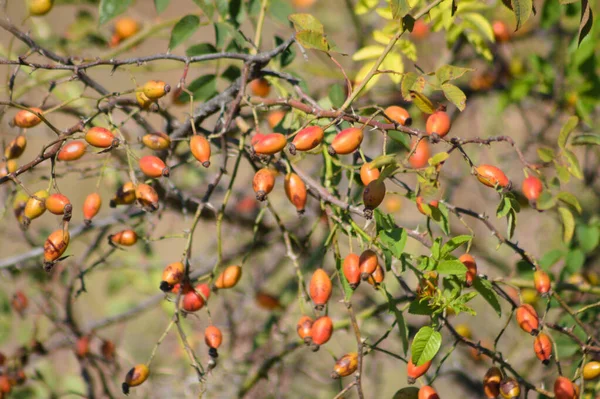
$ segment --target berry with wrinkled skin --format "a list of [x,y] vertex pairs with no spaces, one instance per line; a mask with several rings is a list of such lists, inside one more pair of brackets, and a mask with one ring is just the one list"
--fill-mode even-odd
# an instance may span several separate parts
[[28,110],[21,110],[14,115],[13,124],[21,128],[31,128],[36,126],[42,122],[41,118],[37,114],[43,114],[43,109],[32,107]]
[[286,195],[291,203],[296,207],[298,214],[304,213],[304,211],[307,199],[307,191],[306,186],[302,179],[298,175],[294,173],[290,173],[286,175],[284,183],[284,187]]
[[168,177],[170,173],[170,170],[161,159],[153,155],[148,155],[139,159],[139,166],[141,171],[148,177],[153,178],[157,178],[163,176]]
[[260,155],[273,155],[283,150],[287,143],[286,136],[280,133],[271,133],[265,135],[261,138],[257,142],[253,144],[253,148],[254,152]]
[[378,259],[377,255],[374,251],[370,250],[365,250],[360,256],[359,261],[360,275],[362,280],[367,280],[371,274],[375,271],[378,265]]
[[119,40],[123,40],[128,38],[136,34],[139,30],[139,25],[137,21],[132,18],[128,17],[124,17],[116,20],[114,27],[114,31]]
[[195,159],[199,161],[204,167],[209,168],[210,164],[211,149],[210,144],[206,137],[202,135],[194,135],[190,141],[190,150]]
[[423,376],[427,372],[431,365],[432,361],[430,360],[419,366],[415,365],[412,361],[412,356],[407,365],[407,380],[408,384],[414,384],[419,377]]
[[160,289],[165,292],[171,291],[173,289],[174,285],[180,283],[184,275],[185,269],[185,265],[181,262],[175,262],[167,265],[163,271],[162,275],[162,279],[160,285]]
[[55,193],[46,198],[45,203],[46,209],[50,212],[56,215],[64,215],[67,206],[71,206],[70,200],[64,194]]
[[360,260],[359,255],[352,253],[345,257],[342,268],[344,275],[352,289],[356,289],[360,283],[361,279],[361,273],[359,264]]
[[506,378],[501,381],[500,386],[500,393],[503,399],[518,399],[520,396],[520,385],[515,379],[511,378]]
[[24,214],[24,210],[26,206],[27,201],[29,200],[29,196],[23,191],[18,191],[14,197],[12,206],[13,208],[13,213],[15,217],[19,223],[23,223]]
[[483,380],[484,392],[487,398],[490,399],[496,398],[500,393],[500,384],[502,380],[503,376],[501,370],[497,367],[493,366],[486,373]]
[[237,285],[241,277],[242,273],[242,268],[237,265],[230,265],[222,271],[220,275],[216,279],[214,285],[217,289],[225,289],[232,288]]
[[323,141],[324,137],[324,132],[322,128],[318,126],[310,126],[299,131],[294,138],[290,147],[290,152],[294,155],[296,151],[308,151],[313,149],[319,145]]
[[213,325],[209,325],[205,330],[205,341],[206,345],[210,348],[209,351],[210,356],[214,358],[218,357],[217,349],[218,349],[222,342],[222,333],[220,329]]
[[428,161],[430,157],[430,149],[429,144],[427,140],[424,139],[417,142],[413,140],[412,148],[415,148],[408,160],[412,168],[417,169],[423,168],[428,165]]
[[125,382],[122,385],[122,389],[123,393],[127,395],[129,392],[129,388],[141,385],[142,383],[146,381],[149,375],[149,371],[148,367],[144,364],[139,364],[134,367],[128,371],[125,378]]
[[125,184],[118,188],[114,198],[110,202],[110,207],[114,208],[118,205],[128,205],[134,203],[136,196],[136,189],[135,185],[131,182],[126,182]]
[[87,146],[85,142],[79,141],[71,141],[63,146],[60,150],[57,155],[57,160],[67,162],[78,160],[85,154]]
[[315,309],[322,310],[327,302],[331,296],[332,292],[332,284],[330,279],[326,272],[322,268],[318,268],[313,274],[309,286],[309,290],[310,296],[315,305]]
[[493,188],[497,186],[504,187],[508,188],[510,184],[509,180],[503,171],[493,165],[481,165],[475,169],[477,176],[478,180],[483,184],[489,187]]
[[465,279],[465,283],[467,287],[471,286],[477,275],[477,267],[476,262],[472,255],[468,254],[464,254],[459,257],[459,261],[467,268]]
[[537,201],[543,190],[543,185],[540,179],[534,176],[530,176],[524,180],[522,186],[522,190],[525,197],[531,202]]
[[150,133],[143,136],[142,142],[146,147],[151,149],[157,151],[167,150],[171,144],[171,140],[169,136],[165,133],[161,132],[156,132],[154,133]]
[[371,285],[375,287],[382,283],[385,277],[385,273],[383,268],[378,264],[374,272],[368,277],[367,282]]
[[518,323],[522,330],[533,335],[537,335],[539,326],[539,320],[538,315],[535,309],[531,305],[527,304],[523,304],[517,308],[516,313],[516,319]]
[[360,169],[360,174],[361,182],[366,186],[373,181],[377,180],[380,176],[380,172],[377,168],[373,168],[371,163],[367,162],[362,165]]
[[132,246],[136,244],[138,239],[138,235],[135,231],[130,229],[126,229],[112,235],[108,237],[110,243],[115,245],[128,246]]
[[89,144],[95,147],[100,148],[108,148],[114,146],[119,141],[112,132],[107,129],[100,127],[92,127],[86,132],[85,137],[85,141]]
[[5,158],[8,160],[19,158],[25,150],[27,145],[27,138],[23,135],[18,136],[9,143],[5,149],[4,154]]
[[576,390],[575,386],[567,377],[559,376],[556,380],[554,384],[554,389],[555,399],[576,399]]
[[435,112],[428,117],[426,124],[426,130],[429,135],[435,133],[441,137],[446,136],[450,130],[451,125],[451,121],[449,115],[444,111],[439,110]]
[[102,203],[101,197],[99,193],[95,192],[88,195],[84,201],[83,208],[84,223],[89,226],[93,217],[97,215],[101,207]]
[[358,366],[358,353],[354,352],[346,354],[337,360],[334,366],[333,370],[331,374],[331,378],[335,379],[348,376],[352,374],[357,370]]
[[188,312],[194,312],[199,310],[203,308],[210,295],[210,287],[206,284],[200,284],[195,287],[195,290],[191,290],[184,295],[183,296],[181,304],[182,309]]
[[314,346],[317,350],[319,346],[324,344],[329,341],[332,335],[333,331],[333,322],[329,316],[322,316],[315,320],[312,327],[311,331],[311,335]]
[[386,187],[383,181],[379,180],[374,180],[368,184],[365,188],[363,192],[363,202],[365,206],[365,211],[371,211],[378,207],[383,201],[385,197],[386,191]]
[[249,84],[249,87],[253,95],[260,97],[266,97],[269,95],[270,91],[270,85],[268,81],[264,78],[253,79]]
[[550,339],[546,334],[541,333],[535,338],[533,346],[535,353],[539,360],[545,365],[549,363],[550,358],[552,354],[552,343]]
[[136,199],[145,210],[150,211],[154,211],[158,209],[158,204],[159,200],[158,195],[154,188],[146,184],[141,183],[136,186],[135,191],[135,195]]
[[273,190],[275,182],[275,178],[277,174],[277,171],[271,168],[266,167],[256,172],[253,178],[253,189],[256,194],[256,198],[260,201],[264,201],[269,193]]
[[420,388],[418,396],[418,399],[440,399],[439,396],[435,390],[430,386],[424,386]]
[[364,137],[362,128],[353,128],[355,127],[345,129],[338,133],[334,138],[329,148],[329,153],[332,155],[338,154],[343,155],[352,153],[357,150],[360,146]]
[[146,97],[152,101],[155,101],[170,92],[171,86],[165,83],[166,82],[160,81],[151,80],[146,82],[142,88],[142,90]]
[[29,225],[30,221],[41,216],[46,210],[45,202],[49,195],[48,191],[44,190],[39,190],[32,195],[28,200],[25,206],[23,214],[23,222],[25,226]]
[[407,110],[399,106],[389,106],[384,110],[385,115],[392,121],[404,126],[410,126],[412,123],[412,119],[410,115]]
[[312,332],[313,320],[308,316],[302,316],[298,322],[296,328],[297,333],[300,338],[306,343],[304,344],[309,344],[312,340]]
[[44,244],[44,261],[47,263],[51,263],[55,261],[61,257],[67,249],[70,239],[70,235],[68,230],[59,229],[51,233],[46,240]]
[[41,16],[45,15],[50,12],[53,6],[54,0],[29,0],[29,4],[28,8],[30,15],[35,16]]
[[534,284],[537,291],[539,295],[545,296],[548,294],[551,288],[551,283],[550,278],[548,274],[542,270],[536,270],[534,273]]
[[501,21],[494,21],[492,25],[492,27],[495,39],[497,42],[501,43],[509,41],[510,39],[511,34],[507,25],[507,24]]
[[600,377],[600,362],[598,361],[591,361],[584,365],[583,371],[582,373],[585,380],[593,380],[599,377]]
[[419,212],[426,216],[431,216],[431,208],[438,208],[439,204],[439,200],[431,200],[427,205],[429,206],[430,210],[429,214],[428,214],[423,206],[425,201],[422,196],[417,196],[416,199],[416,205]]

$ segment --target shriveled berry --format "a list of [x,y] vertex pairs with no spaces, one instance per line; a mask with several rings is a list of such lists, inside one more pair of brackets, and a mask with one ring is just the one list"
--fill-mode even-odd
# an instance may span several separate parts
[[558,376],[554,384],[554,389],[555,399],[576,399],[576,389],[574,384],[567,378],[562,376]]
[[[417,196],[415,200],[416,200],[416,205],[419,212],[426,216],[432,217],[432,208],[438,208],[439,206],[439,201],[437,200],[432,200],[427,204],[425,204],[425,199],[421,196]],[[423,206],[426,205],[427,207]]]
[[414,364],[411,356],[407,365],[407,380],[408,384],[415,384],[416,380],[425,374],[428,370],[432,363],[432,359],[418,366]]
[[476,262],[472,255],[468,254],[464,254],[459,257],[459,261],[463,263],[467,269],[465,280],[465,286],[470,287],[477,276],[477,267]]
[[412,148],[415,148],[409,158],[409,162],[412,168],[417,169],[423,168],[428,165],[428,161],[430,157],[430,149],[429,144],[427,140],[424,139],[417,142],[418,141],[413,140]]
[[543,185],[540,179],[534,176],[530,176],[524,180],[522,186],[522,190],[525,197],[531,202],[537,201],[543,190]]
[[520,396],[520,385],[515,379],[511,378],[506,378],[501,381],[500,386],[500,392],[501,396],[505,399],[518,399]]
[[14,115],[13,124],[21,128],[31,128],[36,126],[42,122],[41,118],[36,114],[43,114],[43,109],[32,107],[28,110],[21,110]]
[[313,149],[319,145],[323,141],[324,137],[324,132],[322,128],[318,126],[310,126],[299,131],[294,138],[290,147],[290,153],[295,154],[295,151],[308,151]]
[[369,214],[382,203],[385,197],[386,191],[386,187],[383,181],[379,180],[374,180],[368,184],[365,188],[363,192],[363,202],[365,206],[365,217]]
[[378,264],[374,272],[368,277],[367,282],[371,285],[375,287],[382,283],[385,277],[385,273],[383,268]]
[[360,174],[361,182],[366,186],[373,181],[377,180],[380,176],[380,172],[377,168],[373,168],[371,163],[367,162],[361,166],[360,170]]
[[435,133],[441,137],[447,136],[451,126],[451,121],[449,115],[444,111],[439,110],[435,112],[428,117],[426,124],[426,130],[429,135]]
[[142,142],[146,147],[151,149],[157,151],[167,150],[171,144],[171,140],[169,136],[165,133],[161,132],[156,132],[154,133],[150,133],[143,136]]
[[349,284],[352,289],[356,289],[360,283],[361,279],[361,273],[359,263],[359,256],[353,253],[349,253],[344,260],[342,268],[345,276]]
[[127,39],[135,34],[139,31],[139,23],[135,19],[128,17],[123,17],[116,20],[114,27],[114,31],[116,36],[121,40]]
[[97,215],[101,207],[102,203],[101,197],[99,193],[95,192],[88,195],[84,201],[83,208],[84,223],[88,225],[90,224],[93,217]]
[[204,167],[209,167],[210,163],[211,149],[210,144],[206,137],[202,135],[194,135],[191,139],[189,143],[191,152],[195,159],[199,161]]
[[139,364],[134,367],[128,371],[125,378],[125,382],[122,385],[122,389],[123,393],[127,395],[129,392],[129,388],[141,385],[142,383],[146,381],[149,375],[149,371],[148,367],[144,364]]
[[180,283],[184,275],[185,269],[185,265],[181,262],[175,262],[167,265],[163,271],[162,275],[162,279],[160,285],[160,289],[165,292],[171,291],[173,289],[174,285]]
[[56,261],[63,255],[67,248],[70,240],[70,235],[68,230],[59,229],[53,232],[49,235],[44,244],[44,261],[47,263],[51,263]]
[[28,201],[30,197],[23,191],[19,190],[16,194],[13,200],[13,204],[12,205],[13,209],[13,213],[15,217],[19,223],[23,223],[24,214],[24,210]]
[[12,309],[20,315],[23,316],[23,315],[29,304],[28,298],[25,293],[19,290],[14,293],[11,300],[11,305]]
[[54,0],[29,0],[29,4],[28,8],[30,15],[35,16],[42,16],[47,14],[51,10],[53,6]]
[[500,186],[498,187],[509,188],[511,183],[502,170],[494,166],[493,165],[481,165],[475,169],[477,176],[478,180],[485,185],[489,187],[493,187]]
[[439,396],[435,390],[430,386],[424,386],[420,388],[418,396],[418,399],[439,399]]
[[531,305],[527,304],[523,304],[517,308],[516,313],[516,319],[518,323],[522,330],[533,335],[537,335],[539,326],[539,320],[538,315],[535,309]]
[[92,127],[86,132],[85,137],[85,141],[89,144],[95,147],[100,148],[108,148],[114,146],[118,144],[118,140],[110,130],[100,127]]
[[318,347],[328,342],[332,335],[333,331],[333,322],[329,316],[322,316],[315,320],[312,327],[311,335],[313,343],[313,350],[318,350]]
[[533,275],[534,279],[534,284],[537,291],[539,295],[545,296],[548,294],[551,288],[551,283],[550,278],[548,274],[542,270],[536,270]]
[[284,183],[284,188],[287,196],[290,202],[296,207],[298,214],[302,214],[304,211],[307,199],[307,191],[306,186],[301,178],[297,174],[293,173],[288,173],[286,176]]
[[337,360],[334,366],[333,370],[331,374],[331,378],[335,379],[348,376],[352,374],[357,370],[358,366],[358,353],[354,352],[346,354]]
[[267,115],[267,119],[268,123],[271,128],[275,128],[282,121],[286,114],[287,113],[283,110],[273,110]]
[[327,302],[331,296],[332,292],[332,284],[330,279],[326,272],[322,268],[318,268],[313,274],[311,278],[309,286],[309,290],[310,296],[313,301],[315,305],[315,309],[322,310]]
[[73,161],[80,159],[85,153],[87,146],[85,142],[79,141],[71,141],[63,146],[60,150],[57,155],[57,160],[66,162]]
[[377,255],[374,251],[370,250],[365,250],[360,256],[359,260],[359,264],[360,274],[362,280],[367,280],[371,274],[375,271],[378,265],[378,259]]
[[161,81],[149,80],[151,81],[146,82],[142,88],[143,92],[148,99],[154,101],[166,95],[171,89],[170,85],[166,84],[165,82]]
[[503,376],[501,370],[497,367],[493,366],[486,373],[483,379],[483,384],[485,396],[489,399],[493,399],[497,397],[500,393],[500,384],[502,380]]
[[27,145],[27,138],[23,135],[18,136],[9,143],[5,149],[4,154],[5,158],[8,160],[19,158],[25,150]]
[[249,87],[253,95],[260,97],[266,97],[269,95],[270,91],[270,85],[268,81],[264,78],[253,79],[249,84]]
[[271,192],[274,187],[275,182],[275,178],[277,174],[276,170],[267,167],[259,170],[255,174],[253,178],[253,189],[256,194],[256,198],[260,201],[264,201],[267,195]]
[[257,142],[253,146],[254,151],[258,154],[263,155],[272,155],[277,153],[283,150],[287,143],[287,140],[285,135],[278,133],[271,133],[265,135]]
[[161,159],[153,155],[147,155],[139,159],[139,166],[141,171],[148,177],[153,178],[157,178],[163,176],[168,177],[170,173],[170,170]]
[[312,340],[312,332],[313,320],[308,316],[302,316],[297,324],[296,329],[298,335],[306,344],[310,344]]
[[32,195],[28,200],[25,206],[23,214],[23,222],[25,226],[29,225],[30,221],[42,215],[46,210],[45,202],[49,195],[48,191],[44,190],[39,190]]
[[545,365],[549,363],[550,358],[552,354],[552,343],[549,337],[545,333],[540,333],[535,338],[533,346],[535,353],[538,358]]
[[593,380],[599,377],[600,377],[600,362],[598,361],[591,361],[584,365],[583,371],[582,373],[585,380]]
[[329,153],[332,155],[339,154],[343,155],[345,154],[349,154],[357,150],[360,146],[363,140],[363,130],[360,128],[356,128],[348,128],[343,130],[335,136],[329,148]]
[[242,273],[242,268],[237,265],[230,265],[222,271],[220,275],[216,279],[214,285],[217,289],[225,289],[232,288],[236,286],[241,277]]
[[384,110],[385,115],[392,121],[404,126],[410,126],[412,123],[412,119],[409,114],[407,110],[399,106],[389,106]]
[[131,182],[126,182],[125,184],[118,188],[114,198],[110,202],[110,207],[114,207],[118,205],[126,205],[131,204],[135,201],[136,197],[136,190],[135,185]]
[[102,343],[100,350],[102,355],[105,359],[109,361],[113,361],[115,358],[115,349],[116,351],[115,345],[112,341],[108,340],[104,340]]
[[78,339],[76,343],[75,350],[76,356],[79,358],[83,358],[89,355],[90,349],[90,337],[86,335],[79,338]]
[[70,200],[63,194],[56,193],[49,196],[45,201],[45,205],[47,210],[52,213],[56,215],[60,215],[64,214],[66,210],[70,210],[71,206]]
[[203,308],[210,295],[210,287],[206,284],[200,284],[195,287],[195,289],[188,292],[183,296],[181,304],[182,309],[188,312],[194,312],[199,310]]
[[135,195],[136,199],[143,208],[148,211],[154,211],[158,209],[158,204],[159,200],[158,195],[154,188],[146,184],[141,183],[136,186],[135,191]]
[[110,243],[114,245],[128,246],[132,246],[136,244],[138,239],[137,233],[133,230],[129,229],[125,229],[108,237]]

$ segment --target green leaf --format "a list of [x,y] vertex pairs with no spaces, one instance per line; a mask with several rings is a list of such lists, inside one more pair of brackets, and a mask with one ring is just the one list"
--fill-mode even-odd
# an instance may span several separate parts
[[435,166],[443,162],[447,159],[448,159],[449,155],[447,152],[442,152],[435,154],[433,157],[428,160],[428,162],[431,166]]
[[583,134],[580,134],[574,137],[571,142],[572,145],[600,145],[600,135],[598,134],[587,133]]
[[543,191],[540,195],[540,196],[536,202],[537,209],[540,210],[547,210],[555,206],[556,204],[557,198],[553,197],[551,193],[547,191]]
[[226,70],[222,72],[221,77],[225,79],[230,82],[234,82],[235,80],[241,76],[241,72],[240,68],[234,65],[230,65]]
[[272,17],[279,22],[286,25],[288,24],[288,16],[294,12],[290,1],[286,0],[270,0],[270,5],[268,10]]
[[[279,54],[280,65],[283,69],[287,66],[292,63],[295,57],[295,52],[293,51],[291,46],[290,45],[280,56]],[[284,43],[284,39],[281,38],[277,36],[275,36],[275,45],[278,46]]]
[[476,32],[487,41],[492,42],[494,41],[494,35],[492,27],[489,21],[482,15],[478,13],[461,13],[460,15],[464,22],[463,23],[467,27],[472,29]]
[[423,112],[428,114],[432,114],[435,112],[435,108],[433,104],[424,94],[417,92],[413,90],[409,90],[411,98],[416,106]]
[[511,208],[511,209],[507,216],[507,234],[508,238],[512,238],[516,227],[516,223],[517,217],[515,210]]
[[430,315],[434,312],[433,311],[427,302],[428,301],[423,301],[415,300],[411,302],[411,303],[408,310],[410,314],[417,315]]
[[193,35],[198,28],[200,24],[200,20],[198,16],[194,15],[187,15],[180,19],[177,23],[172,30],[169,45],[169,49],[173,50],[175,48]]
[[326,52],[330,49],[329,45],[323,34],[319,32],[313,31],[301,31],[296,33],[296,39],[304,48],[314,49]]
[[168,6],[171,0],[154,0],[154,2],[157,13],[162,13]]
[[438,69],[435,73],[436,76],[440,85],[447,82],[451,80],[457,79],[461,77],[468,72],[474,71],[474,69],[470,68],[459,67],[450,65],[444,65]]
[[543,148],[538,148],[537,151],[539,158],[544,162],[549,162],[553,160],[555,156],[554,151],[552,148],[542,147]]
[[324,33],[323,24],[310,14],[300,14],[295,14],[289,15],[288,19],[291,21],[294,27],[297,32],[304,31],[311,31],[318,32],[322,34]]
[[565,243],[569,243],[573,237],[575,226],[575,221],[573,215],[569,209],[565,207],[558,207],[558,211],[561,217],[563,224],[563,240]]
[[564,149],[565,147],[570,134],[577,125],[579,120],[577,116],[573,116],[569,118],[569,119],[561,129],[558,140],[558,144],[561,149]]
[[199,43],[201,44],[197,44],[190,47],[186,50],[186,55],[189,57],[198,56],[206,54],[213,54],[218,52],[217,50],[212,44],[208,43]]
[[387,133],[389,137],[398,142],[402,144],[405,148],[405,149],[410,150],[410,137],[405,133],[399,131],[393,130],[389,130]]
[[441,247],[442,239],[441,237],[437,237],[434,241],[431,247],[431,252],[434,259],[439,260],[441,257]]
[[372,46],[367,46],[360,49],[352,55],[352,61],[362,61],[370,59],[377,58],[382,54],[385,49],[383,46],[375,45],[370,45]]
[[562,201],[574,207],[580,215],[582,213],[582,209],[580,204],[577,198],[572,194],[568,192],[562,191],[564,192],[559,192],[557,196],[558,200]]
[[[216,92],[217,83],[216,76],[211,74],[212,75],[204,75],[196,79],[190,83],[187,89],[193,93],[194,97],[194,101],[203,101],[207,100],[213,96]],[[180,102],[189,102],[190,98],[188,93],[182,92],[179,98]]]
[[501,307],[496,293],[493,289],[491,282],[485,279],[480,278],[476,278],[473,282],[473,286],[475,289],[492,307],[495,310],[499,317],[501,316]]
[[403,314],[397,307],[391,294],[384,288],[385,295],[387,299],[388,303],[388,312],[394,314],[396,319],[399,332],[403,347],[404,353],[407,353],[409,344],[408,339],[408,327],[405,321]]
[[581,0],[581,16],[579,30],[578,41],[578,45],[581,44],[582,40],[588,35],[592,28],[593,24],[593,14],[588,0]]
[[442,89],[445,97],[452,103],[461,111],[465,110],[466,104],[466,96],[462,90],[458,87],[452,84],[448,83],[442,84]]
[[418,398],[419,388],[415,387],[404,387],[406,388],[402,388],[395,393],[392,399],[414,399]]
[[559,249],[555,249],[546,253],[540,258],[539,263],[542,268],[546,271],[552,266],[558,262],[564,255],[564,254],[563,250]]
[[212,2],[212,0],[193,0],[200,8],[206,16],[211,20],[214,14],[214,6]]
[[442,335],[431,327],[429,326],[424,326],[418,331],[413,340],[411,350],[412,361],[417,367],[433,359],[441,347],[442,339]]
[[463,263],[456,259],[452,260],[441,260],[436,269],[440,274],[446,274],[462,276],[466,275],[467,269]]
[[513,11],[515,15],[517,24],[516,30],[520,29],[523,25],[529,18],[532,12],[533,6],[532,0],[503,0],[503,3]]
[[571,274],[577,273],[582,269],[585,262],[585,256],[584,252],[580,249],[573,249],[566,254],[565,261],[565,266],[562,271],[563,272],[567,271]]
[[332,105],[336,108],[338,108],[342,106],[345,100],[345,95],[344,90],[341,85],[335,84],[331,86],[330,87],[328,95],[328,96],[331,101]]
[[446,235],[450,234],[449,213],[448,209],[443,203],[439,203],[438,207],[433,209],[433,220],[439,225],[442,230]]
[[424,90],[426,82],[424,78],[414,72],[407,72],[403,76],[401,84],[401,92],[403,97],[405,101],[409,101],[412,99],[411,95],[411,91],[421,92]]
[[580,180],[582,180],[584,176],[582,171],[578,160],[576,155],[571,151],[567,149],[564,149],[564,153],[569,163],[568,171],[576,178]]
[[541,28],[548,29],[559,22],[561,14],[561,7],[559,2],[553,1],[545,1],[542,8],[541,17]]
[[393,19],[397,20],[401,19],[410,12],[411,7],[410,6],[408,0],[390,0],[390,4],[392,12]]
[[444,244],[441,251],[441,257],[444,258],[448,254],[449,254],[458,248],[462,245],[472,240],[473,237],[469,235],[460,235],[455,237],[454,237]]
[[503,196],[497,208],[496,213],[497,218],[501,218],[506,216],[511,209],[511,201],[505,196]]
[[379,209],[375,209],[374,214],[376,225],[376,230],[378,234],[383,231],[391,231],[397,227],[393,218],[391,215],[383,213]]
[[400,259],[407,240],[407,234],[405,230],[397,227],[391,230],[384,230],[379,232],[379,238],[382,244],[386,246],[390,250],[392,254],[395,258]]
[[99,6],[99,24],[101,25],[107,22],[126,11],[131,4],[133,0],[101,0]]
[[594,251],[598,246],[600,242],[600,227],[596,226],[591,226],[579,224],[576,228],[576,234],[579,245],[581,249],[587,253]]

